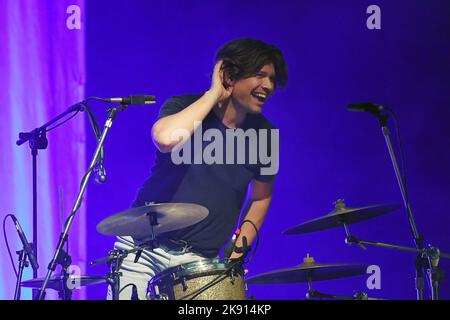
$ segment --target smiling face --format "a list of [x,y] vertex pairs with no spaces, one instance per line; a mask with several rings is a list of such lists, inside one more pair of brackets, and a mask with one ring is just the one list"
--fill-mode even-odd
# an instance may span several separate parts
[[263,66],[259,72],[249,77],[232,82],[233,91],[231,97],[232,104],[235,108],[248,113],[256,114],[261,112],[263,105],[272,92],[275,90],[275,70],[273,64],[268,64]]

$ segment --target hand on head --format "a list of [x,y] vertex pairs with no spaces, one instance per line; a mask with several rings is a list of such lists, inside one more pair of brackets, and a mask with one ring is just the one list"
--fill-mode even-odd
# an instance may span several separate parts
[[233,90],[233,86],[227,86],[227,88],[226,89],[224,85],[225,81],[224,78],[223,60],[219,60],[215,65],[213,74],[212,79],[211,87],[209,91],[217,96],[218,102],[222,102],[231,96]]

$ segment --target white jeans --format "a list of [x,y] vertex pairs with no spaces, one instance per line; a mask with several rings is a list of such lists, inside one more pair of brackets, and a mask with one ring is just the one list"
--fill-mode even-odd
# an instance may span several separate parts
[[[124,259],[120,269],[122,275],[120,278],[120,291],[119,300],[130,300],[132,293],[132,283],[136,286],[138,294],[139,300],[146,300],[146,295],[148,283],[151,278],[157,274],[169,268],[183,264],[208,259],[206,257],[190,252],[179,254],[173,254],[161,248],[156,248],[152,250],[143,250],[138,262],[134,262],[136,256],[135,253],[131,253]],[[113,248],[120,250],[129,250],[134,248],[135,244],[132,237],[118,237],[116,242]],[[108,290],[107,299],[112,300],[112,291],[109,285]]]

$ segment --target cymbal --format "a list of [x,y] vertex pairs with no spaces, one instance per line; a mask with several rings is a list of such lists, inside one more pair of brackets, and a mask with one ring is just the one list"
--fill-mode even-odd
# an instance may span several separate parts
[[358,208],[347,207],[342,199],[335,202],[335,210],[325,216],[314,219],[291,228],[284,231],[283,234],[288,235],[300,234],[318,231],[342,226],[344,223],[351,224],[363,221],[377,217],[399,209],[401,206],[396,204],[376,205]]
[[303,282],[328,280],[361,275],[366,274],[367,265],[359,264],[320,264],[315,262],[313,258],[306,257],[303,263],[295,267],[291,268],[276,270],[251,277],[246,280],[246,283],[251,284],[272,284],[295,283],[299,283]]
[[[73,283],[73,284],[77,283],[81,286],[85,286],[97,284],[102,283],[106,283],[106,276],[88,275],[84,275],[68,274],[68,283]],[[47,284],[47,288],[52,289],[59,291],[63,291],[62,280],[63,275],[55,275],[51,277]],[[46,278],[39,278],[20,282],[22,287],[33,288],[41,288]]]
[[[209,212],[207,208],[193,203],[154,203],[143,206],[134,208],[118,213],[103,220],[97,226],[97,232],[107,235],[126,236],[131,236],[138,239],[146,238],[153,234],[155,236],[167,232],[180,229],[197,223],[206,218]],[[153,212],[156,222],[151,217]]]

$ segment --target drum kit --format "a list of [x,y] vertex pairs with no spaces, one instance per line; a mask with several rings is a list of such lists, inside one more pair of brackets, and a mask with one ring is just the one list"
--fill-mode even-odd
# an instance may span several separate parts
[[[46,287],[59,291],[61,299],[70,299],[74,283],[85,286],[101,283],[109,283],[113,299],[119,299],[120,287],[121,265],[127,254],[136,253],[137,258],[145,250],[151,250],[158,247],[158,241],[165,233],[190,226],[204,219],[209,213],[207,209],[199,205],[186,203],[148,203],[141,207],[130,209],[112,216],[100,222],[96,229],[102,234],[116,236],[130,236],[136,239],[145,238],[146,242],[129,250],[111,250],[107,257],[91,262],[91,266],[105,261],[111,269],[107,276],[75,275],[68,272],[71,258],[63,249],[76,213],[80,206],[89,178],[103,160],[102,156],[104,141],[118,112],[126,109],[129,104],[155,103],[155,97],[145,96],[131,96],[117,101],[121,106],[108,108],[108,116],[101,134],[97,123],[95,130],[98,143],[88,169],[82,179],[81,186],[71,213],[66,222],[54,255],[48,267],[47,276],[43,279],[36,278],[38,268],[34,268],[34,280],[23,281],[18,276],[16,295],[20,298],[17,289],[21,287],[40,288],[39,293],[33,298],[44,299]],[[369,299],[365,293],[359,293],[354,296],[344,296],[320,293],[312,288],[313,282],[350,277],[366,274],[367,266],[360,264],[320,264],[315,262],[313,258],[307,256],[302,264],[294,267],[272,271],[247,278],[243,269],[244,259],[212,259],[205,261],[187,263],[167,269],[156,275],[149,281],[146,298],[151,300],[218,299],[246,299],[247,284],[263,284],[308,283],[307,299]],[[387,127],[388,114],[382,114],[381,110],[386,109],[393,113],[391,108],[370,103],[349,104],[349,111],[362,111],[371,113],[378,118],[388,149],[399,186],[416,246],[412,248],[360,239],[351,233],[349,225],[372,219],[396,210],[401,206],[394,205],[376,205],[358,208],[347,207],[343,200],[336,200],[333,212],[290,228],[283,233],[287,235],[296,235],[339,227],[345,228],[347,244],[370,245],[416,253],[416,287],[418,299],[423,300],[424,277],[428,283],[434,300],[439,300],[439,286],[444,274],[438,266],[440,257],[450,258],[450,254],[444,254],[434,247],[423,245],[424,239],[418,232],[410,206],[405,183],[397,162]],[[112,99],[104,99],[92,97],[71,107],[61,115],[31,132],[19,134],[18,146],[29,140],[34,162],[38,149],[45,149],[47,145],[45,134],[46,128],[68,114],[85,110],[93,118],[87,104],[87,100],[99,100],[112,102]],[[37,206],[33,206],[33,230],[37,229]],[[22,250],[19,261],[20,273],[26,261],[26,256]],[[57,265],[62,265],[61,275],[51,276]],[[36,184],[34,179],[32,194],[36,195]],[[36,232],[34,232],[34,245],[36,246]],[[33,165],[33,176],[37,172]]]
[[[151,300],[189,300],[193,299],[210,300],[247,300],[247,284],[255,285],[260,284],[268,285],[272,284],[307,283],[309,288],[305,299],[324,299],[367,300],[371,299],[363,292],[359,292],[353,296],[347,296],[321,293],[313,289],[313,282],[365,275],[368,266],[363,264],[323,264],[315,262],[313,258],[308,255],[301,264],[294,267],[272,271],[246,278],[243,266],[243,260],[213,259],[188,263],[167,269],[156,275],[149,281],[146,299]],[[46,288],[58,291],[62,299],[70,299],[71,295],[67,284],[76,282],[80,286],[87,286],[106,282],[111,286],[113,299],[119,299],[120,279],[120,267],[123,260],[128,254],[158,247],[158,238],[167,232],[187,227],[205,219],[209,212],[204,206],[188,203],[148,203],[144,206],[133,208],[108,217],[97,225],[97,231],[102,234],[116,236],[131,236],[137,239],[146,238],[146,243],[129,250],[111,250],[108,256],[90,263],[92,266],[106,261],[111,269],[107,276],[89,275],[76,275],[64,273],[51,277]],[[349,225],[378,217],[398,209],[399,205],[377,205],[358,208],[347,207],[343,200],[337,200],[333,212],[290,228],[283,232],[286,235],[295,235],[339,227],[344,227],[347,234],[347,243],[365,244],[373,244],[350,235]],[[21,282],[21,287],[38,288],[42,286],[44,279],[34,279]]]

